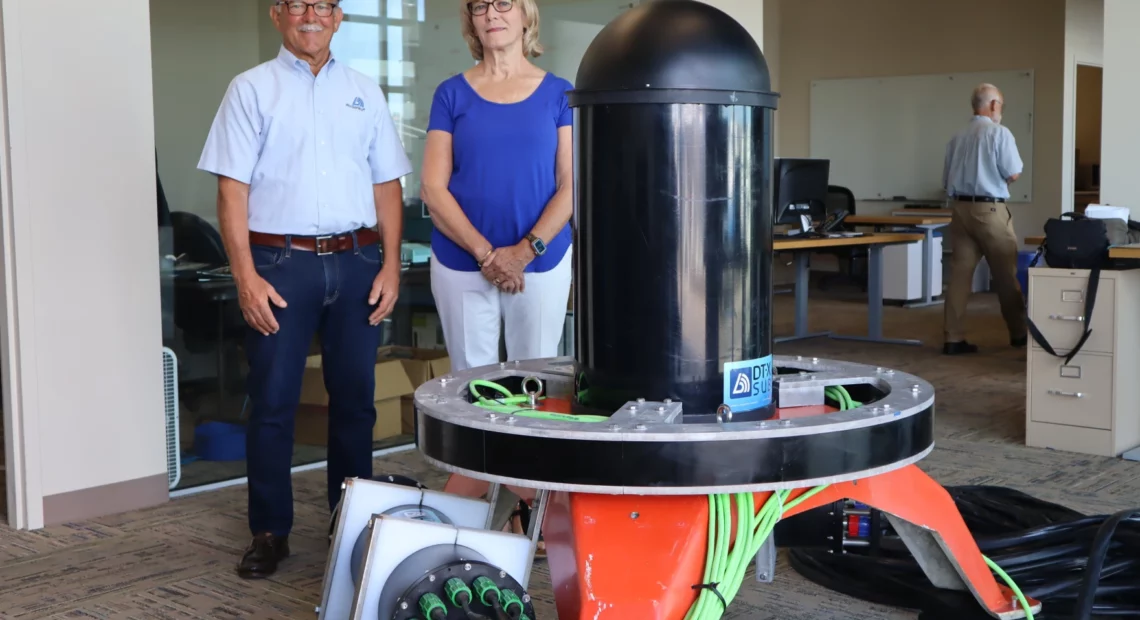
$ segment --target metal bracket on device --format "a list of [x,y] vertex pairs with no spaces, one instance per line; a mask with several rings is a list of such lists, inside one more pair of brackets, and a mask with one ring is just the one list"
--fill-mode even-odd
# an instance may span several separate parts
[[755,571],[756,581],[762,583],[772,583],[774,579],[777,553],[774,536],[770,534],[761,547],[755,558]]
[[645,431],[647,423],[658,424],[681,423],[682,403],[670,401],[647,401],[643,398],[626,403],[610,417],[608,424],[611,431]]

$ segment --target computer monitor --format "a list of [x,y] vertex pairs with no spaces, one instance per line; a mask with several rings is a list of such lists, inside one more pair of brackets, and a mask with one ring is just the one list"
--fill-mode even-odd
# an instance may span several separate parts
[[776,158],[773,176],[773,203],[776,224],[799,226],[799,233],[810,232],[814,227],[813,221],[822,221],[826,218],[825,204],[829,183],[829,159],[818,159]]

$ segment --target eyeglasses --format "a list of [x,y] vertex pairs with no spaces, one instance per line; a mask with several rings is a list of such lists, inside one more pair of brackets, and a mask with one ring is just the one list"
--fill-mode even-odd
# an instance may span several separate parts
[[295,16],[300,16],[305,15],[309,6],[313,7],[314,13],[319,17],[327,17],[331,15],[337,7],[339,3],[335,2],[322,1],[314,2],[307,2],[296,0],[283,0],[276,3],[279,6],[283,5],[286,6],[289,14]]
[[471,15],[476,16],[485,15],[488,11],[489,7],[493,5],[497,13],[505,13],[510,11],[513,7],[513,0],[497,0],[494,2],[472,2],[467,5]]

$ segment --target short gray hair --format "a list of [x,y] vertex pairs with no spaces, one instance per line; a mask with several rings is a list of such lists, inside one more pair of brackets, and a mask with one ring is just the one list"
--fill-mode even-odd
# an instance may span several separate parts
[[972,93],[971,104],[974,111],[980,110],[988,106],[992,101],[1000,99],[1000,92],[995,85],[984,83],[977,86]]

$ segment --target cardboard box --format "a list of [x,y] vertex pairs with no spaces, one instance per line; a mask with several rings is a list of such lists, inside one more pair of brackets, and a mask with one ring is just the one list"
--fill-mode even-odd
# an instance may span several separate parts
[[410,396],[401,397],[401,432],[404,434],[414,434],[415,430],[415,424],[414,419],[415,415],[414,404],[414,398]]
[[[416,390],[426,382],[449,373],[451,369],[450,360],[445,351],[437,350],[417,349],[401,347],[392,347],[394,355],[400,356],[409,379]],[[414,433],[414,395],[410,394],[401,397],[401,432],[407,434]]]
[[[296,416],[295,429],[295,443],[305,445],[328,446],[328,409],[324,406],[303,404],[299,406]],[[372,435],[374,441],[402,434],[401,421],[401,398],[397,397],[375,403],[377,416]]]
[[[377,418],[373,431],[373,441],[400,434],[401,421],[401,397],[412,394],[415,389],[404,368],[400,353],[393,347],[383,347],[378,351],[377,362],[374,368],[375,377],[374,400],[377,412]],[[300,406],[296,415],[295,443],[311,445],[328,445],[328,394],[325,388],[320,356],[309,356],[306,361],[306,367],[302,377]]]

